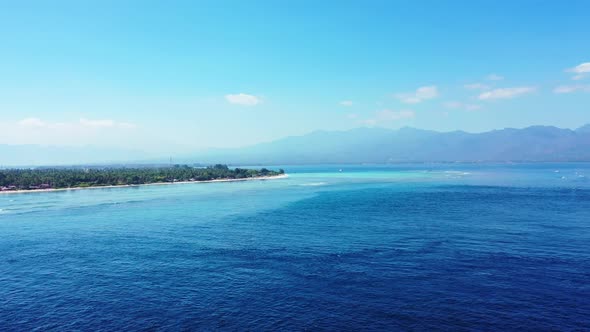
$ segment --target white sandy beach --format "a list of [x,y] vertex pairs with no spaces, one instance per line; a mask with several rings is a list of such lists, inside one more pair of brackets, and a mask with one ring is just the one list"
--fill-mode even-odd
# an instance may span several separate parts
[[114,188],[137,187],[141,186],[162,185],[192,184],[208,183],[229,182],[254,181],[263,180],[270,180],[287,178],[289,176],[286,174],[280,174],[282,175],[268,176],[252,177],[248,178],[236,179],[221,179],[202,181],[189,181],[167,182],[149,183],[143,184],[121,185],[99,186],[82,187],[62,188],[39,189],[23,190],[0,191],[0,195],[3,194],[13,194],[34,193],[77,190],[96,189]]

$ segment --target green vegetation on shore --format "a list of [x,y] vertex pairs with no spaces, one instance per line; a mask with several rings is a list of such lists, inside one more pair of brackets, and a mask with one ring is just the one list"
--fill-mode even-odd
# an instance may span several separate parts
[[189,181],[207,181],[221,179],[243,179],[257,177],[275,176],[285,173],[282,169],[278,171],[269,170],[265,168],[259,169],[245,169],[239,168],[231,169],[227,166],[218,164],[204,168],[198,168],[185,165],[177,165],[173,167],[125,168],[75,169],[71,168],[65,169],[52,168],[42,169],[12,169],[0,170],[0,190],[4,191],[11,190],[28,190],[105,186],[128,185]]

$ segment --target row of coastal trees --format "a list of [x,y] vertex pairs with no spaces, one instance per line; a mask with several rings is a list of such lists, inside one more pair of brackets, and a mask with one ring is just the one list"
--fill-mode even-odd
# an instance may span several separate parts
[[176,165],[172,167],[126,168],[93,168],[89,169],[75,168],[14,169],[0,170],[0,189],[6,190],[15,189],[34,189],[80,187],[141,184],[186,181],[203,181],[219,179],[242,179],[254,177],[271,176],[283,174],[284,170],[275,171],[264,168],[260,169],[251,169],[239,168],[231,169],[226,165],[220,164],[203,168],[192,167],[185,165]]

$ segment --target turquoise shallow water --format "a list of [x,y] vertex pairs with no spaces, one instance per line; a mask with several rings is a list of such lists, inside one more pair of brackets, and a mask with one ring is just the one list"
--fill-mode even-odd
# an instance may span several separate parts
[[281,166],[289,173],[288,179],[229,183],[185,184],[6,195],[0,197],[0,330],[146,330],[245,330],[382,330],[386,329],[445,330],[563,330],[590,329],[590,180],[590,164],[451,164],[378,166],[370,165]]

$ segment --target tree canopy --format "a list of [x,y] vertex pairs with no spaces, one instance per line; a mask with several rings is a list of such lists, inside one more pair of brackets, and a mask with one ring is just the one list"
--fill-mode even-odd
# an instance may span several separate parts
[[274,171],[263,168],[259,170],[242,168],[231,169],[226,165],[217,164],[212,166],[201,168],[184,165],[176,165],[172,167],[126,168],[56,168],[34,169],[12,169],[0,170],[0,190],[17,190],[56,188],[64,188],[119,185],[128,185],[188,181],[205,181],[219,179],[243,179],[255,177],[273,176],[285,173],[282,169],[278,171]]

